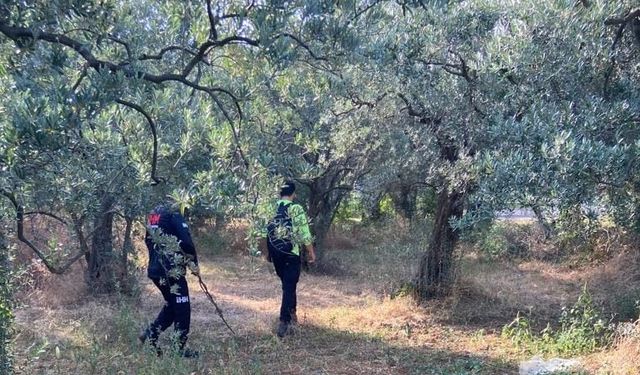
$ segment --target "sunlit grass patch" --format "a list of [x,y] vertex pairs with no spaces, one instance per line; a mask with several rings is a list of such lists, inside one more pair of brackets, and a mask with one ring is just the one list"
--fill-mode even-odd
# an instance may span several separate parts
[[77,304],[52,308],[48,302],[42,307],[36,301],[19,312],[17,322],[20,333],[17,344],[22,374],[39,374],[323,374],[509,374],[517,372],[517,363],[531,354],[524,354],[506,337],[501,337],[500,328],[515,316],[514,310],[529,308],[545,315],[555,306],[579,292],[578,277],[588,277],[588,271],[566,272],[562,265],[548,265],[539,260],[519,263],[496,260],[489,262],[475,256],[465,256],[461,264],[459,280],[449,298],[417,304],[403,287],[409,285],[415,264],[423,249],[424,241],[402,236],[402,241],[365,243],[346,249],[334,249],[326,255],[340,263],[343,274],[303,273],[298,288],[298,317],[301,322],[294,335],[281,340],[275,336],[281,293],[280,281],[273,271],[273,266],[262,259],[234,254],[203,254],[200,265],[203,278],[238,335],[234,337],[228,332],[199,288],[195,277],[188,275],[192,307],[192,331],[187,345],[201,352],[198,360],[180,358],[171,349],[171,328],[160,338],[165,355],[158,358],[151,348],[138,345],[137,335],[142,327],[155,317],[163,302],[161,295],[140,270],[138,275],[142,293],[133,297],[122,296],[79,298]]

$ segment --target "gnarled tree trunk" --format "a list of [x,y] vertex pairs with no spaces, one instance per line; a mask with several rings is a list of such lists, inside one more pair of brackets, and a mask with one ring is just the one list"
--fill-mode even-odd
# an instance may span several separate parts
[[311,221],[311,228],[315,239],[315,243],[317,262],[321,263],[325,253],[325,242],[337,209],[347,191],[340,190],[331,190],[324,185],[321,180],[310,185],[310,191],[308,200],[309,204],[309,210],[308,215]]
[[308,203],[308,215],[311,222],[311,229],[315,239],[315,243],[317,262],[320,265],[325,254],[325,241],[339,205],[348,192],[352,190],[352,183],[344,183],[345,177],[350,171],[350,169],[340,165],[334,165],[325,172],[322,176],[303,183],[309,188]]
[[537,205],[532,205],[531,208],[540,226],[542,227],[545,241],[549,239],[555,235],[555,230],[553,226],[547,220],[544,216],[541,208]]
[[376,222],[380,221],[383,215],[381,207],[381,202],[385,195],[385,191],[382,191],[377,194],[373,200],[373,202],[371,206],[370,207],[369,214],[367,218],[368,221],[372,222]]
[[417,191],[416,187],[408,184],[404,184],[400,183],[393,187],[393,190],[390,195],[396,209],[405,219],[411,220],[415,217],[417,195]]
[[438,196],[433,233],[428,249],[421,257],[416,283],[416,294],[419,299],[427,299],[445,295],[449,292],[453,279],[453,254],[459,238],[459,233],[451,227],[449,220],[459,218],[463,215],[463,198],[462,194],[443,188]]
[[112,196],[107,194],[102,196],[100,204],[100,208],[95,217],[93,226],[94,232],[92,240],[88,266],[89,266],[89,285],[95,293],[107,293],[115,291],[117,283],[115,269],[117,265],[113,248],[113,230],[114,214],[113,207],[116,199]]

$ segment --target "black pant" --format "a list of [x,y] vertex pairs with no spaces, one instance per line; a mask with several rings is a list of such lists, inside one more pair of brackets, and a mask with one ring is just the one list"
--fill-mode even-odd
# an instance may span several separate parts
[[[190,301],[186,278],[182,277],[176,280],[169,278],[164,280],[164,284],[161,284],[159,278],[153,278],[151,279],[161,292],[166,302],[156,319],[149,327],[147,331],[147,335],[154,346],[156,344],[159,334],[173,324],[176,331],[179,331],[179,348],[183,350],[190,328]],[[173,294],[171,291],[171,285],[177,285],[178,287]]]
[[296,294],[296,287],[299,280],[301,269],[301,262],[299,256],[281,255],[277,255],[273,257],[273,263],[277,274],[280,278],[282,282],[282,300],[280,312],[280,321],[287,323],[291,322],[292,316],[296,314],[296,307],[297,303]]

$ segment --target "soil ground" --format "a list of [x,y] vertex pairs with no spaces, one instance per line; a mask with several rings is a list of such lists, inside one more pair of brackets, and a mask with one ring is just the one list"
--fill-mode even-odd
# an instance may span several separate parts
[[[615,280],[607,280],[608,272],[616,275],[615,266],[627,266],[631,260],[617,260],[595,267],[577,269],[538,262],[488,262],[470,255],[462,258],[459,281],[451,298],[419,305],[402,293],[403,275],[410,275],[418,253],[414,246],[399,246],[391,251],[371,243],[365,246],[346,245],[327,254],[328,274],[303,274],[298,288],[299,324],[294,335],[281,340],[274,335],[280,300],[280,284],[270,265],[262,259],[221,251],[206,251],[210,239],[202,238],[196,243],[200,247],[202,276],[224,311],[225,316],[238,335],[231,336],[191,275],[188,279],[192,303],[192,331],[188,344],[202,353],[199,359],[181,359],[167,349],[163,357],[157,358],[151,350],[138,344],[136,338],[142,326],[155,317],[163,302],[160,294],[144,276],[143,269],[138,270],[139,292],[135,298],[123,296],[93,296],[82,289],[82,266],[67,276],[47,276],[39,286],[21,297],[23,303],[16,313],[15,362],[18,374],[414,374],[517,374],[519,361],[531,357],[514,347],[511,341],[501,336],[501,328],[512,320],[519,311],[528,313],[541,323],[556,316],[561,306],[574,302],[584,283],[596,280],[615,291]],[[598,353],[583,359],[589,371],[603,373],[635,373],[606,370],[607,353]],[[170,328],[161,343],[166,348],[170,347]],[[603,293],[609,290],[601,284]]]

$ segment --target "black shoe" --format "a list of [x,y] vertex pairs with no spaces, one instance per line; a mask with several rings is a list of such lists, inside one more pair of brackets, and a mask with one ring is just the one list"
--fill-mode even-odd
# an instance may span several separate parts
[[199,356],[199,352],[195,350],[187,348],[180,351],[180,356],[184,357],[185,358],[198,358]]
[[[140,335],[138,335],[138,340],[142,346],[143,344],[144,346],[145,342],[149,339],[149,331],[150,330],[146,329],[142,331]],[[155,350],[157,357],[161,357],[163,353],[162,351],[157,345],[156,341],[152,340],[151,339],[150,344],[153,348]]]
[[277,336],[281,338],[282,338],[288,334],[289,332],[289,323],[281,321],[279,324],[277,332]]

